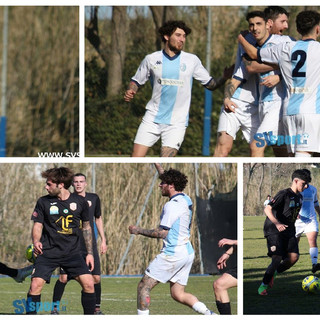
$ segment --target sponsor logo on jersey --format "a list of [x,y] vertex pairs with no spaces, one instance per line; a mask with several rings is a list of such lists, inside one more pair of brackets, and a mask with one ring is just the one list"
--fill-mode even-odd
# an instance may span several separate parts
[[63,213],[68,214],[69,210],[68,209],[64,209],[63,212]]
[[289,206],[290,208],[295,207],[295,201],[293,200],[291,200],[289,204]]
[[38,217],[38,214],[35,210],[32,214],[32,216],[37,217]]
[[271,246],[270,250],[272,251],[270,252],[275,252],[276,250],[276,246]]
[[162,85],[173,86],[178,86],[182,87],[184,85],[184,81],[175,79],[170,79],[160,78],[159,80],[158,78],[158,83]]
[[92,202],[89,200],[87,200],[89,207],[91,207],[92,206]]
[[73,212],[74,211],[77,209],[77,203],[70,203],[70,208]]
[[54,206],[51,206],[49,211],[50,215],[60,214],[59,213],[59,208],[57,206],[53,205]]

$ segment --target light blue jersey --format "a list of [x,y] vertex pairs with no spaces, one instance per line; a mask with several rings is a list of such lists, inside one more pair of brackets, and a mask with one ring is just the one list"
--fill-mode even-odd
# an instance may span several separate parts
[[[240,100],[249,104],[256,105],[258,106],[259,99],[258,78],[256,74],[251,74],[247,71],[245,66],[242,60],[242,57],[245,52],[242,46],[239,43],[238,46],[237,53],[233,77],[241,82],[240,86],[237,88],[232,97],[234,99]],[[255,45],[255,40],[251,33],[248,33],[245,38],[248,42]]]
[[[260,94],[260,101],[263,102],[272,101],[283,100],[285,96],[285,92],[284,83],[283,84],[281,80],[277,85],[271,88],[267,87],[268,86],[260,85],[259,87],[260,91],[259,96]],[[288,36],[286,36],[271,34],[265,42],[260,48],[270,48],[280,43],[294,41]],[[281,74],[280,70],[274,70],[276,71],[272,71],[261,73],[259,75],[260,77],[259,82],[262,82],[264,78],[270,75],[277,75]]]
[[320,43],[314,40],[308,39],[310,40],[300,40],[293,42],[286,42],[270,48],[271,47],[264,48],[258,51],[258,54],[263,62],[279,64],[286,87],[286,95],[283,107],[283,114],[287,116],[301,114],[320,114]]
[[145,117],[146,120],[160,124],[188,126],[189,111],[191,100],[191,93],[193,78],[201,82],[202,86],[208,84],[212,78],[210,76],[208,72],[203,66],[197,56],[183,51],[173,57],[171,57],[163,51],[158,51],[151,54],[147,55],[140,65],[135,75],[131,80],[137,83],[138,86],[144,85],[149,79],[153,89],[151,98],[146,107],[147,111]]
[[170,201],[166,203],[164,207],[161,215],[161,219],[160,226],[164,229],[169,230],[167,237],[163,241],[163,248],[161,252],[167,255],[172,256],[179,256],[179,254],[192,254],[194,251],[191,244],[190,239],[190,228],[192,216],[192,202],[189,196],[183,193],[179,193],[170,198]]
[[317,195],[317,190],[314,186],[310,185],[305,189],[301,193],[303,200],[301,209],[299,213],[301,221],[302,220],[303,221],[307,220],[316,219],[316,215],[315,206],[319,206]]

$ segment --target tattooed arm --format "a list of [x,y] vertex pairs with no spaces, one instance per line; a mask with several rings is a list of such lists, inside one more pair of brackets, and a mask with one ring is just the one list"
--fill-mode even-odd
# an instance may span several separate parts
[[94,268],[93,248],[92,237],[92,230],[89,221],[83,221],[82,228],[83,236],[87,251],[86,264],[91,268],[88,270],[92,271]]
[[133,99],[139,88],[139,86],[133,81],[132,80],[129,84],[129,86],[125,93],[124,98],[124,99],[126,102],[130,102]]
[[158,228],[149,230],[150,229],[144,229],[140,227],[136,226],[129,226],[129,232],[132,234],[139,235],[139,234],[147,237],[154,238],[158,238],[162,239],[166,238],[167,235],[169,231],[164,229],[159,226]]
[[208,89],[208,90],[213,91],[220,87],[230,78],[231,78],[234,68],[234,65],[233,65],[229,67],[226,67],[224,70],[223,76],[217,79],[212,78],[208,84],[204,86]]
[[224,107],[227,112],[235,112],[235,108],[239,107],[237,105],[237,104],[232,101],[231,98],[236,90],[239,86],[241,83],[241,81],[235,78],[232,78],[230,82],[225,86],[224,95]]

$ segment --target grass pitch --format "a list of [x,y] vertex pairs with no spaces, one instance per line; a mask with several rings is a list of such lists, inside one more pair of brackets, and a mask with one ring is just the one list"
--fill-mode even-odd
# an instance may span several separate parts
[[[303,291],[301,285],[303,280],[306,276],[311,275],[311,262],[309,254],[309,247],[305,235],[301,238],[299,246],[300,254],[300,259],[293,267],[282,274],[279,274],[275,280],[273,288],[268,290],[268,296],[259,296],[257,290],[262,281],[264,273],[271,260],[267,255],[267,250],[266,241],[263,234],[263,225],[265,216],[253,217],[244,216],[244,223],[243,265],[244,313],[245,314],[320,314],[320,304],[319,302],[320,294],[309,294]],[[319,277],[320,273],[315,274]]]
[[[136,315],[137,305],[136,301],[137,287],[140,278],[133,277],[118,277],[116,278],[102,278],[102,294],[101,309],[104,314],[121,315]],[[176,302],[170,297],[169,284],[160,284],[151,291],[151,299],[150,314],[157,315],[198,315],[193,310],[188,307]],[[15,310],[21,309],[30,284],[30,278],[27,278],[24,283],[20,284],[16,283],[13,279],[6,277],[0,279],[0,289],[2,293],[2,299],[0,299],[0,314],[15,314]],[[200,301],[204,302],[212,311],[217,312],[212,285],[213,281],[218,276],[190,276],[186,291],[196,295]],[[66,309],[60,312],[61,315],[65,314],[82,314],[81,297],[80,293],[81,289],[80,285],[75,281],[71,281],[66,285],[64,294],[62,298],[62,307]],[[51,303],[53,289],[57,278],[52,278],[51,283],[44,286],[41,297],[41,301],[47,304]],[[237,314],[237,288],[232,288],[229,292],[233,314]],[[42,311],[38,314],[49,314],[50,312],[46,311]],[[16,301],[14,306],[13,301]]]

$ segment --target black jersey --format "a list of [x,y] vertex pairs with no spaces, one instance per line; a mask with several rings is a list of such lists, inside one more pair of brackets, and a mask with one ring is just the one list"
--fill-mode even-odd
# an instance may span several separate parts
[[80,234],[82,234],[80,227],[82,221],[89,221],[89,210],[88,205],[84,198],[75,194],[71,194],[67,200],[60,200],[59,198],[48,195],[39,198],[31,218],[34,222],[38,222],[43,224],[43,229],[41,239],[43,246],[43,256],[50,258],[57,258],[75,254],[80,248]]
[[[89,219],[92,231],[92,243],[94,248],[97,247],[97,241],[94,230],[94,224],[95,218],[99,218],[101,215],[101,208],[100,199],[98,195],[94,193],[86,193],[84,198],[87,202],[89,207]],[[85,254],[87,251],[83,236],[81,236],[80,242],[81,252],[82,250]]]
[[[290,236],[295,235],[295,222],[301,208],[302,202],[302,195],[294,193],[292,189],[289,188],[279,191],[274,198],[270,200],[269,204],[272,208],[272,212],[273,214],[279,222],[288,226],[286,230],[281,232]],[[275,234],[279,232],[275,225],[271,222],[269,218],[267,217],[264,224],[264,235],[267,236],[271,234]]]

